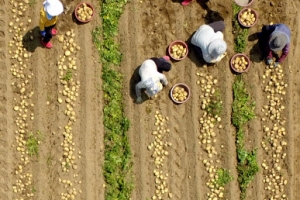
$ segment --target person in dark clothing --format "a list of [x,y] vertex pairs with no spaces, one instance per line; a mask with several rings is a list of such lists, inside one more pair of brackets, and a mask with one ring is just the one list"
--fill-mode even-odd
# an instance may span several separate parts
[[[263,56],[266,57],[266,63],[269,65],[273,64],[275,68],[276,67],[281,63],[282,63],[287,56],[289,52],[290,48],[290,40],[291,32],[289,28],[284,24],[276,24],[272,25],[263,25],[262,30],[259,34],[259,43],[263,51]],[[275,60],[274,64],[273,61],[274,56]],[[281,56],[278,56],[280,53],[281,52]]]
[[155,57],[149,58],[154,61],[157,67],[157,71],[161,73],[164,71],[168,72],[169,71],[171,70],[172,66],[169,61],[170,60],[169,56],[164,56],[160,58]]

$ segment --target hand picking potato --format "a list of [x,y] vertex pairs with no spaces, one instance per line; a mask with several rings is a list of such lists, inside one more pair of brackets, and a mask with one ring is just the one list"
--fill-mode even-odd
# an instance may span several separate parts
[[171,49],[171,55],[173,58],[178,59],[182,58],[186,55],[187,51],[187,50],[184,46],[179,44],[176,44],[172,46]]
[[172,92],[172,96],[174,100],[182,102],[182,101],[186,100],[188,96],[188,92],[186,91],[184,87],[180,86],[176,86],[173,90]]
[[255,16],[252,10],[250,9],[248,9],[244,12],[243,12],[240,18],[242,24],[248,26],[249,26],[253,25],[256,20]]
[[93,11],[92,8],[87,5],[85,4],[87,3],[83,3],[77,10],[77,17],[82,21],[86,21],[90,19],[91,19],[92,15],[93,15]]
[[239,72],[241,72],[245,71],[248,65],[249,64],[245,58],[246,57],[241,56],[240,57],[236,57],[233,61],[232,64],[235,70]]

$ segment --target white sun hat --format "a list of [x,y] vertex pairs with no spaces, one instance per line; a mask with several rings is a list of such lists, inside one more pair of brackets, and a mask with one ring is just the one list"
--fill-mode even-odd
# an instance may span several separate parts
[[64,10],[63,5],[59,0],[45,0],[43,4],[46,12],[50,15],[52,16],[56,16],[60,15],[63,11]]

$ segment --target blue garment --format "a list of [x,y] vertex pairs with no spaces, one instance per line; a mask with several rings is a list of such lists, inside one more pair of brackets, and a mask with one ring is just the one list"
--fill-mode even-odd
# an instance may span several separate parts
[[51,20],[52,18],[53,17],[46,12],[46,16],[48,20]]

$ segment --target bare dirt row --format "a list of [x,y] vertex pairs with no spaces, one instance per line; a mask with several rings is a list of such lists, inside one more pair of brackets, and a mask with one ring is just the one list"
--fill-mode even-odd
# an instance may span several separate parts
[[[101,67],[97,53],[93,48],[91,32],[97,21],[97,16],[93,23],[81,27],[73,21],[72,14],[75,7],[79,2],[63,2],[65,6],[65,11],[60,17],[57,26],[60,35],[66,36],[63,44],[58,41],[58,36],[52,39],[54,49],[45,49],[41,46],[38,26],[39,14],[42,4],[26,1],[6,2],[0,12],[1,17],[6,20],[1,21],[1,66],[3,66],[2,79],[2,107],[5,112],[1,112],[3,125],[1,147],[1,198],[10,199],[69,199],[73,198],[78,199],[104,199],[104,185],[101,168],[103,147],[102,141],[103,131],[102,125],[100,79]],[[41,133],[39,138],[38,155],[28,156],[27,150],[29,133],[35,133]],[[81,47],[71,59],[66,58],[64,46],[68,45],[67,49],[71,50],[71,43]],[[64,72],[62,65],[66,65],[72,72],[72,80],[66,85],[66,69]],[[66,35],[67,31],[71,32],[70,36]],[[15,33],[19,30],[19,35]]]

